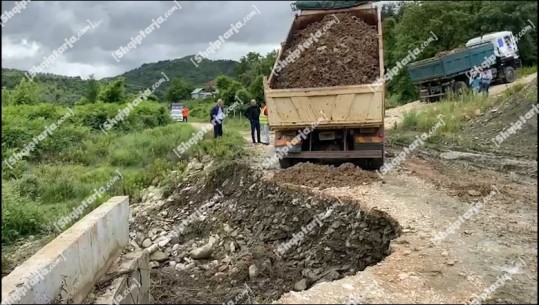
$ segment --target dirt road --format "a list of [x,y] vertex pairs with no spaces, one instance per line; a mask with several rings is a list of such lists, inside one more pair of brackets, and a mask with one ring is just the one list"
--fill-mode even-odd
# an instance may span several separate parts
[[[300,164],[286,170],[274,169],[266,171],[262,180],[263,184],[276,185],[304,198],[318,197],[343,201],[370,215],[381,215],[403,228],[389,244],[390,254],[376,264],[354,272],[338,272],[334,278],[310,283],[312,269],[304,265],[311,257],[310,251],[318,251],[321,247],[330,253],[341,253],[339,264],[357,264],[362,256],[348,250],[358,246],[353,241],[337,239],[331,242],[325,238],[333,229],[338,221],[334,220],[306,241],[307,246],[299,247],[290,254],[293,258],[306,258],[301,264],[289,262],[295,269],[278,269],[281,275],[271,275],[262,281],[250,281],[245,268],[239,276],[250,288],[250,300],[272,300],[276,303],[300,304],[345,303],[353,304],[366,303],[537,303],[537,183],[530,170],[528,176],[525,171],[519,175],[506,171],[492,171],[489,166],[475,167],[473,163],[450,163],[427,151],[408,156],[402,163],[381,178],[374,173],[348,167],[336,169],[327,166]],[[257,196],[254,200],[266,208],[281,195],[254,195],[250,186],[248,190],[237,190],[238,206],[250,205],[250,196]],[[248,145],[253,152],[249,164],[254,165],[272,153],[272,146]],[[193,289],[197,292],[195,300],[220,300],[226,296],[210,299],[221,293]],[[425,106],[416,102],[387,113],[396,120],[402,117],[394,114]],[[499,94],[508,87],[534,79],[535,74],[509,85],[493,87],[492,94]],[[276,226],[260,226],[257,234],[268,235]],[[314,267],[331,268],[331,261],[315,261]],[[310,221],[306,211],[295,213],[302,216],[300,221]],[[347,232],[354,234],[353,221]],[[369,236],[377,238],[378,231],[374,230]],[[250,142],[250,135],[245,133],[246,142]],[[279,285],[266,285],[268,280]],[[367,246],[358,241],[361,249]],[[253,223],[264,222],[263,217]],[[389,147],[390,155],[396,151]],[[284,222],[292,225],[296,220]],[[260,247],[273,247],[266,243]],[[201,232],[209,233],[210,227]],[[297,196],[291,202],[299,200]]]
[[[319,284],[307,291],[287,293],[280,299],[279,303],[345,303],[353,299],[358,303],[462,303],[471,300],[509,271],[515,271],[512,277],[485,299],[490,303],[528,303],[537,301],[536,281],[537,217],[536,182],[530,178],[520,182],[514,182],[498,173],[481,171],[476,172],[444,165],[438,160],[431,159],[409,158],[401,168],[386,175],[384,181],[362,186],[332,188],[312,191],[336,197],[353,199],[361,208],[385,211],[404,228],[402,236],[391,242],[393,253],[380,263],[354,275],[334,282]],[[459,219],[469,211],[473,202],[486,200],[481,209],[459,225]],[[454,222],[457,228],[437,245],[432,240],[437,233],[446,230]],[[298,176],[292,183],[307,184]],[[489,200],[487,196],[491,191],[495,191]]]
[[[420,110],[433,104],[423,103],[419,102],[421,101],[416,101],[397,107],[389,109],[385,111],[385,120],[384,124],[386,129],[392,129],[395,125],[400,123],[403,119],[404,113],[414,110]],[[503,84],[492,86],[489,91],[489,96],[495,97],[499,95],[509,88],[514,86],[528,83],[537,77],[537,73],[535,73],[521,78],[512,83],[508,84]]]

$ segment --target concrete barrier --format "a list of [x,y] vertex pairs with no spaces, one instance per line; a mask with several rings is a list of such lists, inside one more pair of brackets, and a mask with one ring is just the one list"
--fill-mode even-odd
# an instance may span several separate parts
[[125,254],[118,258],[110,267],[105,274],[96,285],[96,289],[83,304],[150,304],[150,277],[149,254],[145,251],[138,251]]
[[94,287],[95,283],[105,272],[112,262],[116,260],[121,251],[129,243],[129,199],[126,195],[112,198],[98,207],[41,249],[29,259],[15,269],[7,276],[2,279],[2,304],[71,303],[81,303],[87,295]]

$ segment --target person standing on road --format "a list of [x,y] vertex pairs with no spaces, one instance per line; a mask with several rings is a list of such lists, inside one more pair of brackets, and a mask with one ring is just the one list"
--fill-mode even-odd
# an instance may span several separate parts
[[474,95],[477,95],[480,90],[480,82],[481,82],[480,78],[478,74],[474,72],[470,80],[470,86]]
[[218,99],[218,100],[215,106],[211,109],[210,114],[211,123],[213,124],[214,130],[214,138],[222,137],[223,135],[223,126],[222,126],[224,119],[224,107],[223,109],[224,104],[222,99]]
[[[258,107],[255,99],[251,99],[251,106],[246,110],[245,115],[249,120],[251,128],[251,135],[253,143],[254,144],[259,143],[263,143],[261,142],[260,131],[260,124],[259,120],[260,114],[260,108]],[[256,133],[256,140],[255,137],[255,131]]]
[[261,104],[261,108],[259,117],[259,121],[262,133],[264,140],[262,143],[266,145],[269,145],[270,139],[269,129],[268,114],[268,110],[266,105],[264,101],[262,101]]
[[188,117],[189,109],[186,107],[185,106],[182,110],[182,113],[183,121],[186,122],[188,121]]
[[481,72],[481,92],[485,92],[486,96],[488,96],[489,87],[493,77],[490,69],[487,69]]

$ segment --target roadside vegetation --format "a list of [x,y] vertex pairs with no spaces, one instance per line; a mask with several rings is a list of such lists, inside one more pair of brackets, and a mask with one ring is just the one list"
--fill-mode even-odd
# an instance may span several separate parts
[[506,149],[496,147],[491,140],[501,131],[506,129],[521,116],[532,109],[532,105],[537,103],[537,86],[533,80],[530,84],[517,84],[508,89],[499,96],[488,98],[481,95],[473,95],[468,92],[463,97],[443,100],[426,106],[420,111],[412,111],[405,113],[403,120],[400,124],[388,132],[389,143],[393,145],[409,145],[421,134],[429,131],[438,121],[437,116],[441,114],[445,125],[437,129],[425,142],[425,146],[442,150],[458,147],[465,150],[504,153],[509,155],[533,158],[533,152],[523,154],[527,146],[537,149],[530,144],[535,140],[535,136],[531,139],[531,133],[537,133],[536,116],[528,122],[529,126],[525,126],[517,134],[510,137],[507,142],[515,145],[507,145]]
[[105,186],[115,177],[122,176],[107,189],[105,194],[84,210],[80,218],[111,197],[117,195],[128,195],[131,202],[140,200],[140,191],[149,185],[174,184],[170,177],[171,170],[182,174],[188,158],[208,155],[216,159],[228,159],[243,155],[243,140],[240,135],[231,131],[221,139],[213,140],[209,132],[204,140],[196,144],[180,160],[172,150],[183,142],[188,141],[197,130],[190,125],[173,122],[165,104],[149,100],[144,101],[132,109],[126,119],[116,124],[105,134],[100,127],[108,118],[112,118],[131,101],[131,97],[116,92],[110,96],[118,96],[118,103],[100,101],[70,107],[74,114],[70,116],[36,145],[34,150],[10,167],[5,164],[6,160],[22,149],[49,126],[70,111],[63,105],[44,103],[32,100],[35,94],[27,82],[11,91],[4,90],[3,95],[12,100],[3,100],[2,123],[2,157],[4,161],[2,176],[2,246],[10,245],[19,239],[32,235],[39,237],[57,233],[53,225],[55,221],[71,212],[98,189]]

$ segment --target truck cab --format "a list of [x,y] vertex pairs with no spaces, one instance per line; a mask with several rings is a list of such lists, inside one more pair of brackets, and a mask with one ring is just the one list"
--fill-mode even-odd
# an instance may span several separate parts
[[481,44],[488,43],[492,44],[494,47],[494,54],[498,57],[500,61],[504,63],[508,66],[512,66],[515,68],[521,68],[521,61],[519,55],[518,47],[516,39],[511,31],[501,31],[483,35],[469,40],[466,44],[467,48],[473,47]]

